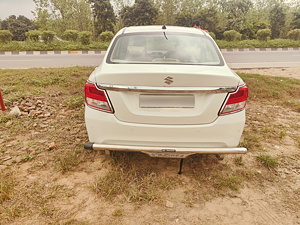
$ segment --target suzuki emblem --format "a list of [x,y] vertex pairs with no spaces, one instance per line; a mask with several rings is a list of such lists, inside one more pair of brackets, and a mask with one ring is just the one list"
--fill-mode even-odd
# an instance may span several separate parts
[[170,85],[170,84],[174,82],[173,79],[174,78],[169,76],[164,79],[166,84]]

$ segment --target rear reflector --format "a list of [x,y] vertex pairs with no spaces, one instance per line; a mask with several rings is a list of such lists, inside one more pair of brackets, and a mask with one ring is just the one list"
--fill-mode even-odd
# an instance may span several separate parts
[[224,104],[223,105],[220,111],[219,115],[223,115],[233,113],[238,112],[244,109],[246,105],[246,101],[248,97],[248,90],[247,86],[245,86],[238,88],[235,92],[231,93],[229,93]]
[[113,110],[107,95],[106,91],[104,90],[99,89],[96,85],[97,84],[87,83],[86,83],[84,88],[85,90],[85,101],[88,106],[95,109],[107,112],[113,113]]

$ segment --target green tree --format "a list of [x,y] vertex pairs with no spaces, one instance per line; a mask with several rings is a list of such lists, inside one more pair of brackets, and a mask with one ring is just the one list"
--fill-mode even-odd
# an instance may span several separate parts
[[293,13],[293,17],[291,25],[293,29],[300,29],[300,10],[298,11]]
[[36,42],[40,40],[40,37],[42,33],[40,31],[36,30],[31,30],[27,32],[26,33],[26,40],[32,41]]
[[90,0],[93,13],[94,21],[94,33],[95,37],[98,37],[98,35],[105,31],[114,31],[114,25],[116,22],[116,16],[115,16],[113,8],[109,0]]
[[81,31],[86,30],[89,28],[92,17],[90,6],[88,0],[50,0],[52,7],[52,13],[54,16],[56,20],[56,31],[57,29],[61,35],[66,29],[72,29]]
[[286,19],[286,14],[284,8],[281,4],[275,4],[271,10],[270,13],[270,22],[271,36],[273,39],[278,38],[280,37],[281,31],[285,25]]
[[261,41],[266,41],[270,39],[271,34],[271,30],[269,29],[260,29],[262,30],[258,30],[257,33],[257,39]]
[[300,40],[300,29],[295,29],[288,32],[288,37],[289,39],[297,41]]
[[180,12],[180,0],[156,0],[154,4],[154,6],[157,10],[158,9],[157,21],[160,25],[161,24],[175,25],[176,21],[176,17],[173,16],[177,14]]
[[192,26],[193,17],[192,14],[188,13],[180,13],[176,15],[175,20],[175,25],[179,26],[183,26],[188,27]]
[[221,1],[220,5],[221,7],[222,12],[226,14],[227,19],[227,23],[226,28],[228,30],[234,29],[232,30],[240,31],[242,30],[246,21],[246,16],[249,11],[253,6],[253,4],[251,0],[231,0],[227,1]]
[[224,39],[227,41],[232,41],[241,40],[241,36],[243,36],[238,32],[234,30],[228,30],[230,31],[225,31],[223,35],[224,35]]
[[58,35],[62,35],[66,29],[83,31],[84,30],[92,30],[92,13],[89,2],[88,0],[33,0],[36,5],[34,13],[38,24],[41,30],[54,30]]
[[120,21],[121,25],[125,27],[126,26],[131,26],[136,25],[136,20],[133,15],[134,13],[134,6],[125,6],[125,8],[124,6],[120,12]]
[[2,29],[7,30],[9,30],[13,35],[13,40],[20,41],[24,41],[26,38],[26,33],[27,31],[35,29],[35,25],[34,22],[33,22],[26,17],[21,15],[17,17],[15,15],[11,15],[6,19],[2,21]]
[[51,28],[52,18],[50,10],[50,4],[49,0],[33,0],[36,6],[35,5],[35,10],[33,11],[33,15],[34,15],[36,20],[37,26],[43,30],[47,30]]
[[[206,0],[182,0],[184,1],[179,1],[181,2],[180,5],[177,5],[176,8],[178,8],[178,12],[183,13],[188,13],[194,15],[198,13],[202,8],[204,6],[208,6],[210,2],[211,1],[207,2]],[[192,20],[191,23],[193,22]]]
[[155,23],[158,13],[158,11],[154,6],[149,0],[136,0],[133,6],[127,6],[122,9],[120,13],[120,17],[124,26],[143,25],[150,25]]
[[198,11],[199,12],[195,15],[194,20],[198,20],[200,23],[201,27],[217,35],[217,37],[220,37],[225,30],[226,28],[226,20],[225,16],[220,13],[218,8],[214,5],[210,5],[212,6],[204,7]]
[[55,32],[51,31],[50,31],[46,30],[48,31],[43,31],[41,35],[42,36],[42,40],[47,44],[52,42],[53,41],[56,34]]
[[79,38],[80,42],[84,45],[89,45],[91,41],[92,33],[88,31],[83,31],[79,33]]
[[100,41],[105,42],[109,42],[113,39],[114,35],[113,32],[109,31],[104,31],[106,32],[102,32],[99,36]]
[[66,30],[64,33],[63,37],[68,41],[71,41],[75,42],[78,38],[79,35],[79,31],[75,30]]
[[268,24],[264,22],[251,21],[247,21],[247,22],[244,27],[240,32],[242,34],[242,38],[245,39],[256,39],[257,35],[257,31],[259,30],[266,29],[268,28]]
[[13,36],[11,32],[8,30],[0,30],[0,42],[7,42],[12,40],[12,36]]

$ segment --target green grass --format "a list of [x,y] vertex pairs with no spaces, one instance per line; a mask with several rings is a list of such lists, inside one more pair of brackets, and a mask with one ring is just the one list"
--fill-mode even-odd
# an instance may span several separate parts
[[[15,101],[21,101],[27,97],[41,95],[58,95],[60,96],[67,95],[68,92],[74,94],[67,97],[75,101],[79,94],[83,97],[83,86],[93,69],[92,67],[73,67],[71,68],[53,68],[45,69],[41,68],[35,69],[13,69],[1,70],[0,82],[3,96],[4,100],[7,105],[11,105]],[[72,97],[73,95],[77,96],[76,98]],[[73,105],[72,101],[70,104]],[[16,78],[18,79],[11,79]]]
[[0,171],[0,204],[4,202],[5,201],[10,199],[13,192],[14,191],[15,183],[13,174],[8,172],[4,172]]
[[295,111],[299,111],[300,103],[299,101],[300,97],[300,79],[294,79],[281,77],[271,76],[267,76],[256,74],[252,74],[238,73],[246,83],[249,88],[249,100],[251,101],[260,102],[266,104],[273,105],[277,105],[289,108]]
[[46,44],[42,42],[33,42],[27,41],[23,42],[11,41],[13,42],[8,42],[6,43],[0,42],[0,51],[55,51],[55,50],[59,51],[64,50],[64,51],[71,50],[106,50],[109,44],[109,42],[92,42],[91,44],[87,45],[83,45],[80,43],[67,42],[55,41],[51,42],[53,43]]
[[260,155],[255,158],[263,165],[269,169],[273,169],[274,168],[279,164],[278,159],[269,155]]
[[272,40],[265,41],[253,40],[246,40],[230,42],[223,40],[218,40],[216,41],[219,47],[219,48],[223,49],[240,48],[279,48],[296,47],[300,47],[300,41],[296,41],[287,39],[276,39]]
[[228,188],[236,191],[240,189],[243,182],[242,178],[237,176],[232,176],[226,177],[228,176],[223,176],[218,178],[217,178],[215,182],[218,188]]
[[83,94],[79,94],[72,96],[66,99],[65,102],[68,107],[68,108],[73,109],[82,108],[84,105],[84,99],[82,95]]
[[79,149],[75,150],[62,149],[60,154],[56,155],[55,160],[55,167],[59,169],[60,171],[64,172],[72,170],[73,168],[79,164],[80,160],[79,155],[80,155],[80,151]]
[[117,153],[117,158],[115,164],[112,171],[109,171],[106,175],[95,178],[94,182],[89,187],[94,191],[100,196],[108,200],[114,199],[118,196],[122,196],[127,202],[151,202],[156,201],[161,199],[161,193],[165,191],[175,187],[178,181],[167,176],[163,175],[158,175],[155,169],[149,168],[145,169],[136,167],[131,161],[134,160],[131,158],[132,154]]
[[242,142],[240,143],[241,147],[244,147],[250,150],[257,150],[261,149],[262,145],[261,144],[261,138],[259,136],[255,135],[248,134],[244,134]]

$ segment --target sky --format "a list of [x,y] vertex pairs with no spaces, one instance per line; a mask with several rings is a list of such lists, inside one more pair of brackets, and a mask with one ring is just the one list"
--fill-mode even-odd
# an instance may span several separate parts
[[35,7],[35,2],[34,4],[33,0],[0,0],[0,19],[3,20],[7,18],[11,15],[17,15],[15,16],[23,15],[30,19],[33,19],[34,17],[31,11],[34,11]]

